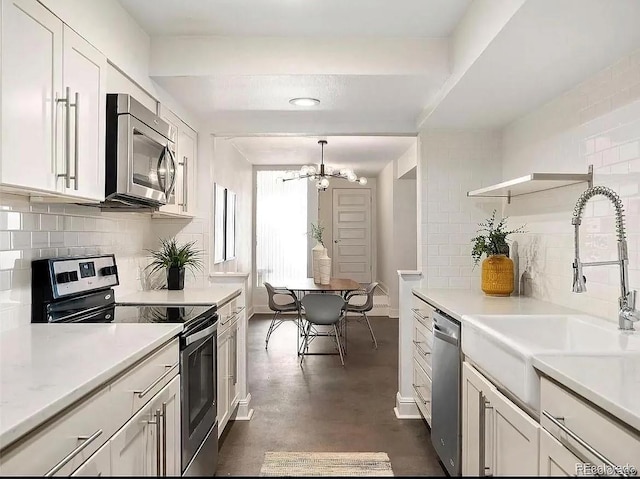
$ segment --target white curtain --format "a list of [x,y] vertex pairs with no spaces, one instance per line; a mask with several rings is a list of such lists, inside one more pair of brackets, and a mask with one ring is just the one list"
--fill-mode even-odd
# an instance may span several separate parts
[[307,278],[307,232],[310,228],[307,222],[307,180],[299,179],[283,182],[278,179],[285,176],[285,171],[257,171],[256,214],[256,251],[257,285],[261,287],[265,281],[275,286],[284,286],[287,280]]

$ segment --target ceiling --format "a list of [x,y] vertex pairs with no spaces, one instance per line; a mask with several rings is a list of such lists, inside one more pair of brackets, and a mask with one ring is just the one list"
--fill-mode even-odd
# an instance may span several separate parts
[[528,0],[516,13],[459,82],[437,107],[423,125],[430,127],[447,128],[483,128],[502,127],[558,96],[640,47],[640,1],[634,0]]
[[[118,0],[151,37],[149,67],[151,78],[199,119],[199,129],[224,137],[275,136],[298,137],[325,135],[341,137],[400,136],[415,135],[420,128],[501,128],[559,95],[640,46],[640,0],[511,0],[505,1],[434,0]],[[322,102],[317,107],[297,108],[287,102],[293,97],[316,97]],[[263,151],[260,157],[275,161],[289,156],[280,148],[274,155]],[[247,145],[239,145],[251,159],[257,157]]]
[[119,0],[124,7],[150,35],[283,36],[287,37],[308,36],[373,36],[396,37],[448,37],[471,0],[206,0]]
[[318,143],[318,139],[326,139],[328,143],[324,148],[324,164],[339,168],[345,167],[353,168],[358,176],[375,177],[389,162],[398,158],[404,153],[417,141],[415,137],[343,136],[331,136],[329,137],[244,137],[231,139],[234,145],[252,164],[261,165],[300,166],[306,164],[319,164],[321,160],[321,147]]

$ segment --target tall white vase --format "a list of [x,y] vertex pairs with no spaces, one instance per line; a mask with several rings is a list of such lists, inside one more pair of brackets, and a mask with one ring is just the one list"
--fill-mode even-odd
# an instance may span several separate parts
[[330,283],[331,273],[331,258],[327,256],[327,251],[325,248],[323,256],[320,257],[318,261],[319,265],[320,277],[320,284],[325,285]]
[[314,283],[320,283],[320,279],[319,260],[322,256],[326,255],[326,249],[319,241],[312,249],[312,266]]

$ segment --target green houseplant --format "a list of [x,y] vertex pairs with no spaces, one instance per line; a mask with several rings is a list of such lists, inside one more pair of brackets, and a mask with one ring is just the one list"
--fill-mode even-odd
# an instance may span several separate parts
[[507,239],[510,235],[524,232],[524,226],[511,230],[506,229],[507,216],[496,222],[496,209],[489,218],[479,225],[478,235],[472,239],[473,246],[471,255],[474,261],[474,268],[478,265],[483,255],[487,255],[482,264],[482,289],[487,295],[496,296],[509,296],[514,288],[514,280],[513,261],[507,257],[509,250]]
[[325,247],[323,240],[323,235],[325,228],[324,226],[320,225],[320,223],[317,224],[311,223],[311,234],[312,238],[313,238],[324,247]]
[[175,238],[167,240],[162,238],[160,241],[160,247],[157,251],[149,250],[152,258],[152,262],[148,266],[153,273],[166,268],[167,278],[167,288],[170,290],[180,290],[184,289],[185,267],[197,270],[202,270],[203,266],[202,257],[202,251],[195,247],[195,241],[189,242],[182,245],[178,244]]

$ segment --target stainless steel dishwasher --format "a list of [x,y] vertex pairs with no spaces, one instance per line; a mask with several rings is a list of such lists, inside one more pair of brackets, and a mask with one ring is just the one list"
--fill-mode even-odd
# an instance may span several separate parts
[[433,332],[434,336],[432,364],[432,412],[431,437],[433,445],[441,461],[451,476],[460,476],[461,445],[460,396],[461,372],[461,328],[459,322],[437,310],[433,316]]

